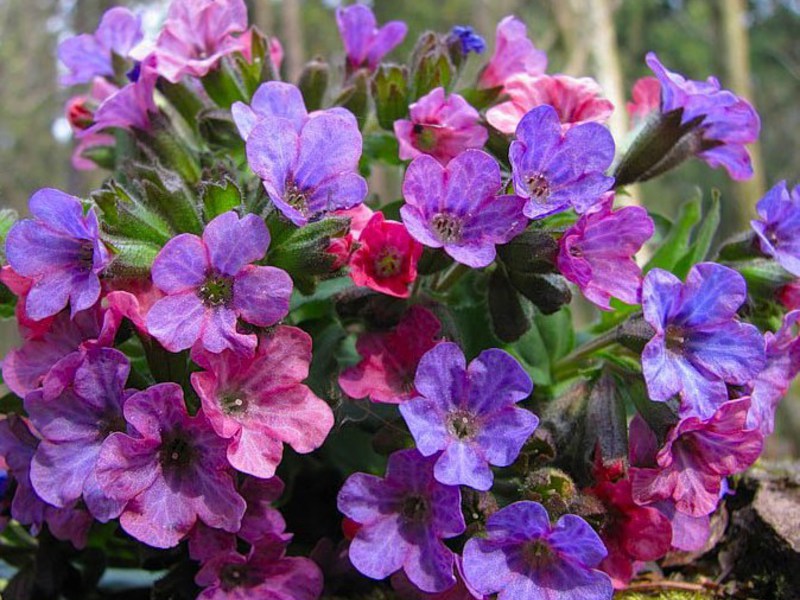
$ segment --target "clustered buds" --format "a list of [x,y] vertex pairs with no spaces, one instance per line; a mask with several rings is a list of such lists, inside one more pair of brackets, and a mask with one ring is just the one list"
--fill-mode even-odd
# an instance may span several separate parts
[[[729,478],[753,465],[775,425],[775,411],[800,367],[800,189],[778,183],[759,203],[751,232],[723,244],[713,263],[708,255],[720,216],[717,198],[700,225],[700,201],[690,202],[654,245],[655,223],[643,206],[614,207],[625,185],[653,178],[695,156],[741,180],[753,174],[746,147],[759,133],[758,114],[713,78],[701,83],[667,70],[652,53],[646,58],[656,77],[637,82],[628,108],[637,124],[632,143],[613,167],[617,145],[605,123],[614,109],[595,80],[548,72],[547,56],[528,37],[525,23],[510,15],[498,23],[492,56],[481,70],[464,68],[486,51],[487,42],[469,25],[421,35],[405,65],[387,61],[408,34],[403,22],[378,23],[371,9],[358,4],[335,10],[343,56],[313,58],[294,82],[281,79],[282,46],[250,26],[244,0],[172,0],[162,31],[145,46],[140,18],[124,8],[109,9],[95,32],[67,39],[58,47],[66,84],[88,86],[64,108],[76,139],[75,168],[106,168],[109,178],[86,200],[49,188],[32,194],[29,219],[0,211],[0,308],[18,321],[22,343],[4,358],[0,451],[10,485],[0,487],[4,538],[44,582],[60,556],[82,586],[68,597],[104,595],[87,561],[99,548],[119,564],[169,571],[156,585],[165,597],[318,599],[326,592],[341,597],[461,598],[606,600],[671,550],[698,550],[709,540],[711,517],[728,492]],[[591,329],[576,336],[568,304],[579,295],[601,310]],[[367,180],[375,163],[397,172],[397,189],[380,198]]]

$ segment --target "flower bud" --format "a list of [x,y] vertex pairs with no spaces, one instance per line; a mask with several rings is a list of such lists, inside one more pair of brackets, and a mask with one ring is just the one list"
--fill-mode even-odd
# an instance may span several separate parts
[[306,106],[309,111],[317,110],[322,107],[330,76],[330,66],[323,58],[316,58],[306,64],[301,74],[298,82],[298,86],[304,98]]
[[368,87],[369,73],[365,68],[356,72],[351,79],[351,84],[344,88],[334,103],[337,106],[341,106],[347,109],[354,114],[359,123],[359,127],[363,126],[369,109],[369,92]]
[[454,79],[456,69],[451,60],[448,45],[445,39],[433,32],[426,32],[419,39],[412,53],[411,65],[412,99],[418,99],[437,87],[444,87],[447,91]]
[[372,81],[372,91],[375,103],[377,118],[381,127],[392,132],[394,122],[405,117],[408,113],[408,70],[405,66],[391,65],[381,65],[376,72]]
[[89,101],[84,96],[75,96],[68,101],[65,110],[67,120],[74,131],[78,131],[86,129],[92,125],[94,121],[94,112],[89,107]]

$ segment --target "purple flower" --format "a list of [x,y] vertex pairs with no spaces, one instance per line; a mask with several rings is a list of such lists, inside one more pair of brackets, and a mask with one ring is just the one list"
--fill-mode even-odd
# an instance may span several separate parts
[[611,164],[615,150],[614,141],[608,130],[598,123],[582,123],[563,131],[557,112],[551,105],[541,105],[529,111],[518,124],[515,139],[510,146],[509,157],[512,165],[514,186],[517,194],[527,199],[524,211],[527,217],[537,219],[572,207],[581,214],[598,202],[603,194],[613,186],[614,179],[604,174]]
[[681,400],[681,417],[696,415],[703,419],[709,419],[721,404],[729,399],[726,384],[743,385],[756,376],[765,364],[763,337],[755,326],[738,322],[736,312],[746,299],[746,285],[742,276],[732,269],[713,263],[701,263],[692,267],[684,283],[667,271],[655,268],[645,276],[642,293],[644,318],[655,330],[655,335],[645,347],[642,356],[643,371],[650,398],[656,401],[665,401],[679,393]]
[[38,320],[54,315],[70,303],[72,316],[96,303],[100,294],[100,283],[98,275],[111,263],[111,255],[100,237],[98,220],[93,208],[84,214],[81,200],[55,189],[46,188],[34,193],[29,202],[29,208],[34,218],[19,221],[11,228],[6,241],[6,255],[9,263],[16,273],[34,280],[26,301],[26,312],[31,319]]
[[796,186],[790,193],[785,181],[781,181],[768,192],[757,204],[757,209],[760,219],[751,221],[751,225],[759,238],[761,248],[764,253],[771,256],[785,269],[795,276],[800,276],[800,185]]
[[91,513],[99,520],[105,522],[120,515],[123,505],[108,498],[100,489],[95,476],[95,465],[102,443],[110,433],[126,429],[122,409],[125,394],[123,389],[130,370],[128,359],[119,351],[108,348],[97,348],[86,353],[76,352],[63,359],[54,366],[48,375],[43,388],[30,393],[25,397],[25,409],[42,438],[32,461],[30,477],[35,490],[42,499],[57,507],[69,507],[82,497]]
[[763,436],[769,436],[774,430],[775,412],[780,401],[786,394],[792,381],[800,371],[800,338],[794,330],[800,321],[800,309],[787,313],[780,328],[775,334],[768,331],[765,335],[765,344],[766,362],[765,366],[753,381],[748,384],[751,398],[751,405],[747,420],[747,428],[757,428]]
[[692,124],[697,138],[698,154],[712,169],[722,165],[734,180],[750,179],[753,173],[751,161],[745,145],[757,141],[760,128],[760,119],[754,108],[745,100],[726,90],[722,90],[717,78],[709,77],[706,82],[688,80],[679,74],[667,70],[651,51],[646,58],[646,62],[658,79],[661,86],[661,113],[666,114],[677,110],[681,111],[681,125]]
[[141,19],[125,8],[116,7],[107,11],[103,16],[95,34],[83,34],[68,38],[58,45],[58,57],[69,70],[68,74],[62,76],[61,83],[65,86],[88,83],[95,77],[114,77],[113,55],[127,59],[130,52],[143,38]]
[[466,529],[461,509],[461,494],[457,487],[446,486],[436,481],[433,475],[434,458],[426,458],[414,449],[395,452],[389,458],[385,479],[357,472],[347,479],[338,496],[338,509],[348,517],[361,525],[349,548],[349,557],[354,567],[363,574],[374,579],[383,579],[402,568],[412,583],[424,592],[438,592],[446,590],[457,582],[453,573],[454,555],[441,540],[461,535]]
[[155,51],[158,58],[158,73],[173,83],[177,83],[185,76],[203,77],[214,68],[222,57],[238,51],[244,51],[247,46],[245,37],[235,37],[234,34],[242,34],[247,28],[247,10],[244,0],[173,0],[170,5],[166,21],[157,41]]
[[677,511],[695,517],[701,517],[714,511],[718,503],[725,477],[743,471],[756,461],[763,447],[763,439],[759,431],[745,429],[750,402],[748,397],[723,403],[706,421],[694,415],[683,419],[669,432],[665,444],[656,454],[653,464],[643,467],[635,467],[630,470],[633,500],[642,505],[667,500],[674,503]]
[[491,156],[481,150],[467,150],[443,166],[432,156],[422,155],[413,160],[406,171],[403,186],[403,193],[406,203],[401,209],[401,217],[411,236],[424,245],[435,248],[443,248],[446,253],[460,263],[477,268],[488,266],[496,256],[495,244],[505,244],[525,229],[527,221],[522,213],[525,200],[512,195],[497,195],[501,190],[502,184],[499,166]]
[[603,310],[610,310],[610,298],[615,297],[629,304],[637,304],[640,300],[642,277],[640,268],[632,258],[653,234],[654,225],[646,210],[640,207],[625,207],[613,212],[614,193],[609,193],[602,201],[590,209],[572,226],[566,230],[559,242],[558,269],[568,280],[578,285],[585,297]]
[[82,131],[77,137],[82,140],[87,139],[101,131],[111,128],[118,128],[127,130],[136,129],[144,131],[150,130],[152,126],[151,115],[159,112],[154,100],[154,93],[158,75],[155,67],[157,58],[151,54],[140,63],[138,78],[111,95],[101,103],[94,115],[94,122],[92,126]]
[[351,208],[363,202],[367,192],[367,182],[357,172],[362,149],[362,139],[354,116],[344,111],[326,111],[305,121],[298,129],[298,118],[264,117],[251,131],[246,143],[247,156],[250,167],[263,181],[266,191],[277,208],[296,225],[300,226],[333,210]]
[[175,352],[188,348],[198,341],[208,352],[219,353],[226,349],[239,351],[255,349],[257,339],[255,335],[237,332],[237,319],[262,327],[273,325],[287,314],[292,286],[291,278],[278,268],[249,264],[263,258],[270,241],[269,233],[263,220],[252,214],[240,218],[232,211],[218,216],[208,224],[201,238],[191,234],[182,234],[169,241],[155,259],[152,269],[153,283],[167,295],[153,305],[146,317],[148,331],[168,350]]
[[251,548],[246,556],[233,550],[219,555],[205,563],[195,577],[195,583],[206,588],[198,595],[198,600],[245,600],[251,598],[270,600],[316,600],[321,595],[323,588],[323,577],[319,568],[312,560],[302,557],[285,557],[285,541],[278,538],[263,541]]
[[252,97],[250,105],[240,102],[235,102],[231,108],[232,117],[242,138],[246,141],[254,127],[263,119],[274,117],[285,119],[294,124],[296,132],[299,134],[307,120],[316,116],[326,114],[338,114],[352,119],[352,113],[346,109],[339,107],[308,113],[302,94],[297,86],[292,84],[278,81],[270,81],[260,85]]
[[78,548],[85,547],[89,529],[93,520],[88,512],[74,507],[58,508],[45,503],[34,491],[30,478],[31,462],[40,441],[34,436],[25,420],[12,413],[0,421],[0,457],[5,462],[9,474],[17,484],[11,504],[11,517],[23,525],[30,525],[32,534],[36,536],[45,522],[52,534],[58,539],[72,542]]
[[102,444],[96,467],[97,479],[102,489],[109,497],[126,502],[119,520],[122,528],[135,538],[149,545],[161,548],[174,547],[188,533],[199,519],[208,526],[234,532],[239,530],[246,505],[235,489],[225,453],[227,442],[217,436],[201,411],[193,418],[187,414],[181,387],[173,383],[162,383],[131,396],[125,403],[123,410],[130,433],[112,433]]
[[490,516],[487,522],[487,538],[471,538],[464,547],[463,560],[466,579],[478,592],[485,594],[498,593],[497,600],[543,599],[574,600],[610,600],[614,594],[610,577],[595,568],[608,555],[601,539],[585,521],[576,515],[566,514],[552,526],[545,507],[535,502],[522,501],[513,503]]
[[419,363],[414,384],[419,395],[400,405],[399,409],[421,453],[425,456],[435,456],[434,477],[441,483],[448,485],[466,485],[479,490],[490,490],[494,478],[489,465],[505,467],[513,463],[525,442],[538,425],[538,419],[533,413],[514,405],[530,395],[533,385],[529,376],[512,356],[499,349],[485,350],[467,366],[463,353],[455,343],[441,343],[426,353]]
[[393,21],[385,24],[379,30],[374,14],[370,8],[361,4],[356,4],[351,6],[337,9],[336,14],[337,23],[346,53],[349,67],[355,69],[363,67],[374,70],[383,58],[387,54],[402,42],[407,33],[407,25],[400,21]]
[[423,154],[428,154],[435,157],[444,165],[468,148],[482,148],[489,136],[486,128],[480,125],[480,114],[461,96],[454,93],[446,97],[444,88],[438,87],[409,106],[409,119],[396,120],[393,127],[399,143],[399,155],[401,159],[412,159]]
[[449,39],[460,43],[461,53],[465,56],[472,52],[479,54],[483,53],[486,48],[486,42],[480,35],[476,33],[472,27],[468,26],[454,26],[451,31]]

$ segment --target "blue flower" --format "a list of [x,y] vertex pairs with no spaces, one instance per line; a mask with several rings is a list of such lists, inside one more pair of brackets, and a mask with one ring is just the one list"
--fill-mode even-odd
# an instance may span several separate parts
[[457,25],[452,28],[450,35],[451,40],[459,39],[461,46],[461,53],[465,56],[472,52],[479,54],[483,53],[486,48],[485,40],[475,32],[473,28],[469,26],[463,26]]

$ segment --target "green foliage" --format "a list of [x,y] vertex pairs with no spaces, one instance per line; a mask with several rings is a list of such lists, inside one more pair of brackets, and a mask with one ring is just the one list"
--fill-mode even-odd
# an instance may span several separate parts
[[231,179],[227,178],[221,183],[208,183],[204,184],[201,191],[201,195],[203,206],[204,217],[207,222],[220,215],[231,210],[241,208],[242,204],[242,195],[237,185]]
[[515,343],[504,348],[519,359],[533,380],[538,385],[549,386],[554,383],[552,368],[557,360],[564,357],[573,349],[575,342],[570,309],[566,307],[551,315],[544,315],[537,311],[532,320],[530,330]]

